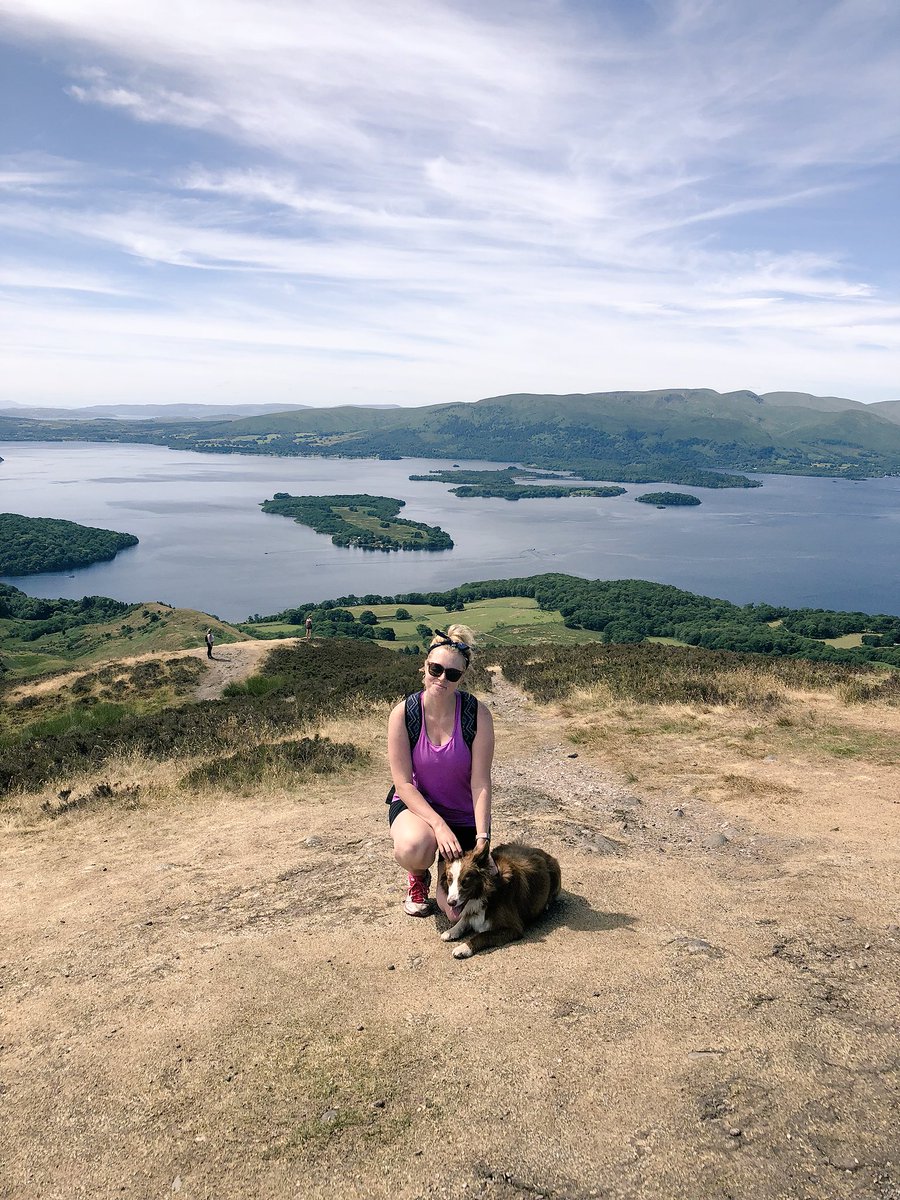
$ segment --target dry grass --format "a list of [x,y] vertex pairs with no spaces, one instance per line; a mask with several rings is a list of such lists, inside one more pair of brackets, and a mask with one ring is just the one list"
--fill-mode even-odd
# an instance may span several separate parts
[[184,795],[178,790],[178,780],[188,766],[175,759],[162,762],[137,754],[126,754],[113,757],[99,768],[86,765],[49,785],[29,791],[24,790],[8,796],[2,812],[3,827],[8,831],[36,831],[49,821],[63,823],[79,820],[83,814],[105,809],[110,812],[161,809],[183,803]]
[[847,702],[842,684],[831,691],[793,690],[779,683],[779,700],[773,707],[750,705],[665,705],[616,702],[603,685],[579,690],[551,710],[567,724],[570,740],[597,761],[607,765],[627,783],[685,805],[714,802],[728,811],[768,823],[790,822],[797,802],[802,804],[810,820],[827,830],[840,824],[848,796],[863,781],[882,816],[900,794],[900,713],[891,702]]
[[801,789],[794,786],[762,779],[745,774],[727,773],[722,776],[722,785],[729,793],[731,799],[744,799],[752,797],[783,798],[801,795]]

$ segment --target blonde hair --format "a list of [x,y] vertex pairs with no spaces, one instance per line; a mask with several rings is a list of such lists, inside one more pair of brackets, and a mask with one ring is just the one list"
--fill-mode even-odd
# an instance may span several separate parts
[[449,648],[456,649],[464,645],[469,653],[459,650],[468,663],[474,654],[476,642],[476,635],[470,627],[460,624],[451,624],[444,633],[436,630],[428,648],[428,654],[431,649],[453,643]]

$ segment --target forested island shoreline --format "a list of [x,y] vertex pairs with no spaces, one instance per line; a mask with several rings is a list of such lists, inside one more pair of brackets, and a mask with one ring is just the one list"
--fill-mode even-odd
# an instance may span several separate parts
[[339,547],[351,547],[373,551],[419,550],[434,551],[453,549],[454,542],[442,528],[401,518],[397,515],[405,505],[405,500],[363,494],[295,496],[288,493],[276,493],[273,499],[261,502],[263,512],[288,517],[321,533],[331,535],[332,544]]
[[624,495],[627,489],[617,486],[594,485],[561,477],[558,473],[537,472],[526,468],[509,467],[502,471],[453,469],[449,470],[434,470],[427,474],[414,474],[409,476],[411,482],[435,482],[455,485],[450,487],[450,493],[462,498],[502,498],[506,500],[561,498],[607,498]]
[[0,516],[0,575],[13,577],[75,569],[110,560],[122,550],[139,544],[139,539],[132,534],[86,526],[65,519],[31,517],[3,512]]

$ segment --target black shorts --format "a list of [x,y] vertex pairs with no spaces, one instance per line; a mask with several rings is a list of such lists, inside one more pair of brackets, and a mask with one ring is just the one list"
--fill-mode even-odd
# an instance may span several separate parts
[[[457,838],[464,852],[474,848],[476,844],[476,827],[457,825],[447,822]],[[405,803],[397,798],[390,800],[388,815],[389,827],[400,813],[407,810]]]

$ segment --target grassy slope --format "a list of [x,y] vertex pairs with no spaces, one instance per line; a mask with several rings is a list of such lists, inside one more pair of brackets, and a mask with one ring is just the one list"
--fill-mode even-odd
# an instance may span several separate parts
[[876,402],[867,407],[878,415],[894,423],[900,424],[900,400],[890,400],[886,401]]
[[[198,758],[125,760],[57,781],[74,791],[18,797],[4,829],[4,985],[10,998],[3,1079],[10,1092],[3,1170],[41,1195],[305,1195],[312,1199],[364,1193],[376,1200],[442,1194],[500,1199],[517,1195],[632,1197],[637,1195],[846,1200],[889,1195],[896,1144],[896,882],[897,708],[844,704],[839,690],[784,682],[796,665],[771,663],[762,678],[723,677],[734,705],[652,704],[584,689],[538,709],[500,691],[492,699],[497,727],[496,822],[499,833],[545,847],[563,863],[564,896],[548,918],[520,943],[462,965],[452,961],[432,921],[409,921],[398,908],[401,873],[391,868],[383,810],[385,704],[348,705],[322,732],[380,751],[376,761],[301,784],[270,769],[235,793],[209,782],[186,788],[179,780]],[[475,1150],[459,1160],[459,1128],[477,1131]],[[641,664],[639,648],[609,657]],[[328,664],[322,645],[302,652]]]
[[[140,655],[202,646],[205,630],[212,627],[219,642],[245,640],[248,635],[230,625],[195,610],[170,607],[154,602],[135,607],[132,612],[106,623],[89,625],[27,641],[10,637],[10,632],[19,622],[0,619],[0,641],[3,645],[3,660],[10,678],[21,678]],[[151,614],[158,614],[158,620],[153,620]]]
[[[247,623],[237,628],[201,612],[152,602],[103,624],[89,625],[26,642],[9,635],[16,623],[0,618],[0,637],[8,679],[20,679],[146,654],[202,647],[205,628],[212,626],[219,644],[256,637],[267,638],[304,636],[303,626],[280,622]],[[378,644],[394,651],[424,643],[417,624],[444,629],[453,622],[468,624],[477,631],[482,645],[549,644],[584,644],[603,640],[600,632],[567,628],[559,611],[542,611],[533,599],[524,597],[502,597],[469,602],[463,611],[448,613],[444,607],[422,604],[403,605],[411,615],[409,620],[394,620],[398,605],[359,605],[348,608],[356,618],[367,609],[375,613],[381,626],[393,627],[396,641]],[[826,639],[827,644],[839,647],[860,646],[862,630],[836,639]],[[652,637],[646,641],[676,644],[672,639]]]

